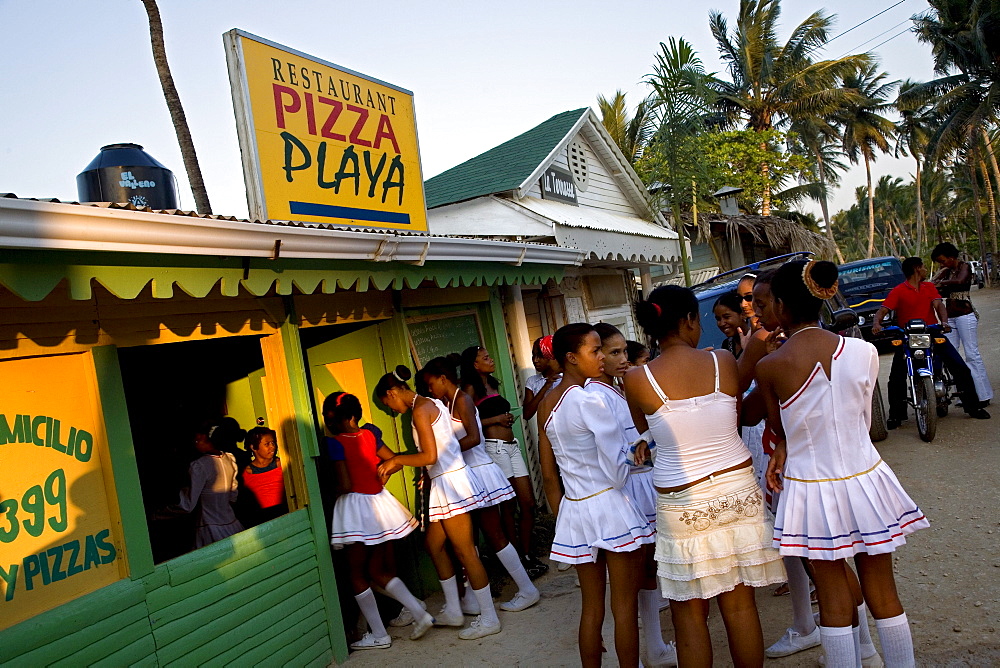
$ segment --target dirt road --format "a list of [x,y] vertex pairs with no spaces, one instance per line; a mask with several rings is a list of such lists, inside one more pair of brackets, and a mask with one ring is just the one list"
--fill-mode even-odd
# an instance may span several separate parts
[[[971,420],[955,409],[940,422],[936,439],[931,445],[920,441],[912,418],[876,447],[931,521],[931,528],[914,534],[896,554],[896,582],[913,631],[917,662],[921,666],[1000,666],[1000,475],[1000,398],[989,409],[994,415],[993,420]],[[394,641],[390,649],[354,653],[347,663],[350,667],[398,665],[493,666],[579,666],[576,642],[580,597],[572,571],[557,573],[554,568],[537,582],[544,598],[533,608],[520,613],[500,613],[505,631],[479,641],[460,641],[455,629],[434,629],[418,642],[407,640],[409,629],[391,629]],[[980,346],[994,389],[1000,388],[1000,289],[973,291],[973,299],[981,313]],[[791,620],[788,598],[774,598],[767,588],[756,593],[767,645],[778,638]],[[720,617],[714,608],[711,622],[716,666],[731,666]],[[818,648],[781,659],[766,660],[770,666],[814,666],[822,651]],[[891,355],[881,356],[882,388],[886,387]],[[674,637],[668,610],[662,613],[665,638]],[[613,647],[609,612],[604,634],[606,646]],[[439,593],[428,601],[433,611],[442,605]],[[606,666],[617,666],[612,650],[606,656]]]

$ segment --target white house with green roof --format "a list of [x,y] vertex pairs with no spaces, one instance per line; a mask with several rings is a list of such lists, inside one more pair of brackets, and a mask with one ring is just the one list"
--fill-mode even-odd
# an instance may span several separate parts
[[527,341],[552,331],[566,322],[582,321],[615,323],[631,339],[638,335],[630,307],[635,295],[635,275],[648,276],[650,267],[659,266],[666,275],[680,273],[680,249],[677,232],[671,229],[660,212],[651,206],[646,188],[592,110],[585,108],[559,113],[530,130],[426,181],[429,230],[435,234],[550,243],[586,252],[582,267],[569,269],[561,282],[538,289],[520,291],[528,324]]
[[631,307],[637,295],[637,276],[645,289],[651,288],[650,271],[669,276],[681,273],[679,237],[656,208],[650,205],[648,191],[592,110],[585,108],[559,113],[528,131],[425,181],[429,231],[433,234],[555,244],[560,247],[577,249],[585,253],[582,267],[568,267],[562,279],[539,286],[510,286],[502,292],[514,360],[522,381],[533,372],[530,349],[533,340],[571,321],[606,322],[616,325],[630,340],[640,336]]

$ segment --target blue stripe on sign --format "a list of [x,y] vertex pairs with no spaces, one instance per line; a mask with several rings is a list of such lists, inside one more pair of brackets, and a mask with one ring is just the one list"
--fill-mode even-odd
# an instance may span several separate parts
[[410,214],[389,212],[305,202],[289,201],[290,212],[294,214],[323,217],[347,219],[405,225],[410,225]]

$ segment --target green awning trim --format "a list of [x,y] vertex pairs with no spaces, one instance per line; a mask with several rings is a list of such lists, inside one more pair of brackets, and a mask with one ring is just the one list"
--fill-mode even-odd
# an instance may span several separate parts
[[330,293],[340,290],[358,291],[415,288],[430,280],[438,287],[492,286],[506,284],[535,284],[561,280],[565,267],[541,264],[512,265],[487,262],[428,262],[422,266],[395,262],[334,261],[330,260],[240,258],[207,256],[36,250],[5,250],[0,253],[0,284],[25,301],[41,301],[63,280],[67,281],[71,300],[90,300],[94,280],[120,299],[134,299],[151,283],[153,298],[172,298],[175,287],[192,297],[203,298],[218,284],[223,296],[237,297],[241,288],[255,296],[264,296],[273,290],[278,295]]

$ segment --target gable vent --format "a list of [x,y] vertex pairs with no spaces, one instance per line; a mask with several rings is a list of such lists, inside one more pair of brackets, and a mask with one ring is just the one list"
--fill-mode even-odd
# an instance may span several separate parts
[[578,141],[574,140],[568,147],[568,161],[574,182],[578,190],[582,191],[586,191],[589,183],[589,171],[584,146]]

